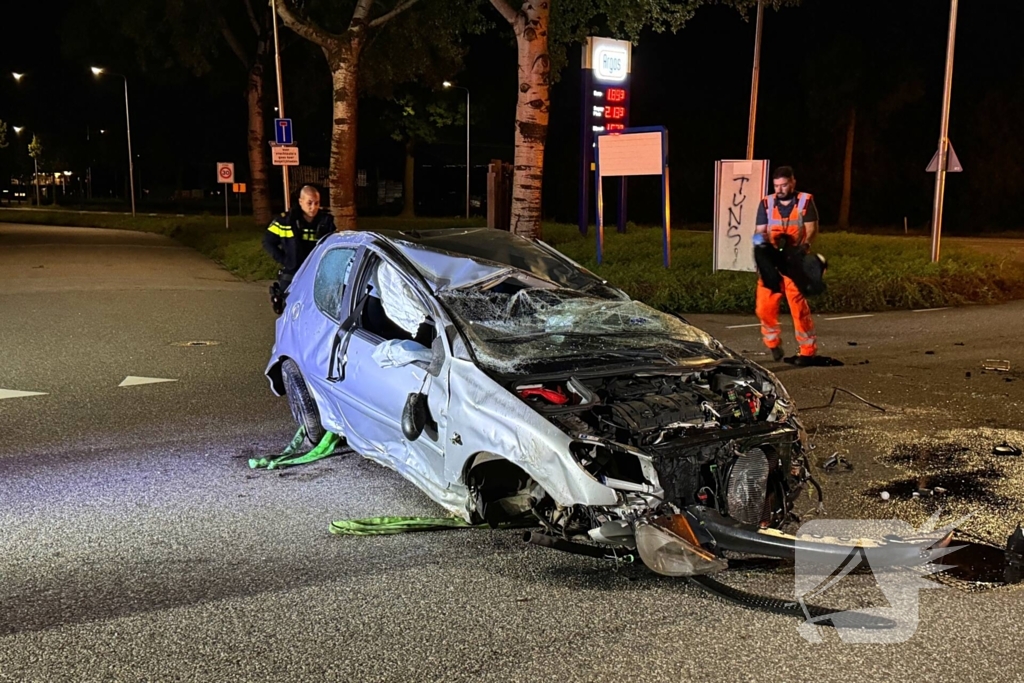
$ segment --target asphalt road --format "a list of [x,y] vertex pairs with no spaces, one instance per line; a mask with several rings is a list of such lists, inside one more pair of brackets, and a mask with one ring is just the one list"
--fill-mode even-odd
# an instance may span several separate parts
[[[124,232],[0,225],[0,270],[5,276],[0,302],[0,390],[41,393],[0,400],[0,681],[579,680],[1022,680],[1022,592],[1012,589],[973,591],[951,588],[922,592],[918,631],[904,644],[851,645],[827,631],[820,645],[802,639],[795,619],[749,611],[707,595],[681,581],[527,546],[514,531],[463,531],[346,539],[328,534],[330,520],[378,515],[437,514],[441,511],[402,478],[352,454],[281,473],[250,471],[246,458],[280,450],[294,431],[286,404],[271,395],[261,374],[272,342],[274,320],[263,285],[243,283],[197,254],[162,237]],[[841,450],[855,466],[852,472],[820,474],[830,516],[924,519],[934,501],[894,497],[890,504],[864,492],[874,484],[907,475],[891,458],[893,446],[935,441],[964,444],[956,456],[982,461],[994,441],[1019,438],[1024,397],[1024,302],[1003,306],[818,321],[823,352],[847,363],[834,369],[774,366],[800,406],[826,404],[833,386],[842,386],[887,409],[884,414],[842,394],[833,407],[805,412],[819,456]],[[1024,480],[1015,462],[1004,462],[985,482],[992,499],[950,498],[953,506],[978,508],[972,532],[994,539],[1006,535],[1024,511],[1018,503]],[[694,316],[695,321],[736,350],[762,353],[750,317]],[[742,589],[792,597],[793,576],[784,572],[730,571],[722,580]],[[836,602],[856,606],[875,595],[869,577],[853,577]],[[984,359],[1010,360],[1011,372],[982,371]],[[118,387],[128,375],[177,381]],[[189,341],[217,342],[209,346],[180,346]]]

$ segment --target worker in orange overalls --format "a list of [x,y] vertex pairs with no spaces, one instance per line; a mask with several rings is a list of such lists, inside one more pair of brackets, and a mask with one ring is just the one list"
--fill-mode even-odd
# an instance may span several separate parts
[[[755,245],[766,240],[779,249],[784,239],[788,239],[790,245],[797,245],[807,249],[818,232],[818,215],[811,193],[796,192],[796,180],[791,167],[781,166],[772,173],[775,193],[763,199],[759,206],[756,223]],[[783,287],[794,323],[798,354],[792,361],[795,365],[811,365],[817,352],[817,340],[810,308],[805,298],[791,279],[782,275]],[[767,288],[759,276],[756,297],[756,313],[760,321],[763,340],[777,363],[784,357],[778,316],[782,295]]]

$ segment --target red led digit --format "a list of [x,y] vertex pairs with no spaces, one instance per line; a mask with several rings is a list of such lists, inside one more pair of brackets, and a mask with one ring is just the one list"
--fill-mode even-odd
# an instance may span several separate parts
[[625,126],[623,124],[611,123],[606,125],[606,131],[615,131],[624,130]]
[[621,119],[625,118],[625,107],[619,106],[604,106],[604,117],[607,119]]
[[623,102],[625,99],[626,93],[624,89],[618,88],[611,88],[607,90],[607,101],[615,103],[616,102]]

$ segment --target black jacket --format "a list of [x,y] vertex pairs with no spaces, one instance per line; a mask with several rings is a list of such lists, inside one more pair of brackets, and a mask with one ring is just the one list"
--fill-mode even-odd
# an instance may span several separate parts
[[783,290],[782,276],[789,277],[804,296],[815,296],[824,293],[827,288],[823,279],[826,268],[826,261],[817,254],[810,253],[801,245],[785,245],[779,250],[768,243],[754,248],[755,263],[762,282],[766,288],[780,294]]
[[295,206],[287,213],[272,221],[263,237],[263,247],[275,261],[282,266],[283,274],[290,276],[294,274],[311,252],[320,238],[335,231],[333,216],[325,210],[320,210],[312,224],[306,222],[299,207]]

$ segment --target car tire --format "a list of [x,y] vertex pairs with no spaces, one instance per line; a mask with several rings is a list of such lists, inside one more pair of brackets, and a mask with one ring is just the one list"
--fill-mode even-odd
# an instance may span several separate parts
[[317,405],[310,393],[300,370],[295,362],[290,358],[284,360],[282,364],[282,376],[290,409],[296,423],[304,428],[307,441],[314,446],[320,442],[326,432],[321,423]]

